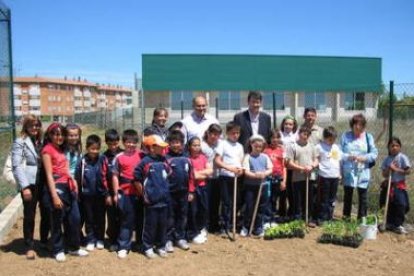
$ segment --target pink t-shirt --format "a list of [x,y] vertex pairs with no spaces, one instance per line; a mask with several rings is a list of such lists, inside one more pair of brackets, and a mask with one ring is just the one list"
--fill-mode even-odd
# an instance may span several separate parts
[[265,154],[269,156],[270,160],[272,161],[273,167],[272,175],[277,176],[283,176],[283,173],[285,169],[284,158],[285,160],[285,152],[283,147],[279,147],[273,148],[269,147],[264,150]]
[[[190,159],[192,166],[194,171],[199,171],[203,170],[207,168],[208,161],[206,156],[205,155],[201,153],[196,157],[191,156]],[[204,178],[203,180],[199,180],[189,181],[189,192],[194,192],[196,187],[198,186],[202,186],[201,187],[206,185],[206,182]]]
[[69,179],[70,179],[69,168],[69,163],[63,151],[52,144],[47,144],[42,150],[42,155],[48,155],[51,157],[52,169],[52,173],[56,184],[57,183],[68,183]]

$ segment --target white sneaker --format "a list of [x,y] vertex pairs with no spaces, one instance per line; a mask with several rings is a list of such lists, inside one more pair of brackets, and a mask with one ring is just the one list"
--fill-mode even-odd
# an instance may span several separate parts
[[162,249],[157,249],[157,253],[160,257],[165,258],[169,257],[168,256],[168,254],[166,250]]
[[396,227],[394,231],[396,232],[394,233],[401,234],[403,235],[408,233],[406,229],[402,226],[397,226],[399,227]]
[[177,246],[178,247],[183,250],[189,250],[190,247],[189,246],[186,240],[182,239],[183,240],[178,240],[176,244]]
[[104,242],[102,240],[98,240],[96,243],[96,247],[99,251],[100,250],[104,249]]
[[145,251],[145,256],[150,259],[153,259],[157,257],[157,256],[152,248]]
[[202,244],[206,242],[206,240],[205,235],[204,237],[201,233],[199,234],[195,237],[192,240],[193,243],[198,244]]
[[114,252],[118,250],[118,245],[116,244],[111,244],[109,248],[109,249],[110,252]]
[[86,246],[86,250],[89,251],[94,251],[95,247],[95,244],[93,243],[88,243]]
[[69,251],[68,253],[73,256],[85,257],[89,255],[88,251],[87,251],[83,249],[77,249],[79,250]]
[[207,240],[208,232],[204,227],[200,232],[201,236],[202,234]]
[[167,241],[165,247],[166,252],[171,253],[175,252],[174,251],[174,249],[172,241]]
[[271,227],[271,224],[270,223],[266,223],[264,224],[263,225],[263,229],[265,230]]
[[55,255],[55,260],[58,262],[64,262],[66,261],[66,257],[64,252],[60,252]]
[[248,229],[246,227],[242,227],[241,231],[240,232],[240,236],[243,237],[247,237],[248,235]]
[[128,255],[128,251],[124,249],[120,250],[117,252],[117,257],[121,259],[123,259],[127,257]]
[[271,222],[273,223],[270,223],[270,227],[276,227],[279,225],[275,222]]

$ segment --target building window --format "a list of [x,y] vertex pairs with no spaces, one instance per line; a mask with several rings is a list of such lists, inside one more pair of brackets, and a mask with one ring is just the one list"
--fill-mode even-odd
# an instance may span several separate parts
[[304,103],[305,103],[304,107],[306,108],[308,107],[312,107],[316,109],[317,110],[323,111],[326,110],[326,100],[325,93],[321,92],[305,92]]
[[345,110],[364,110],[365,106],[365,93],[361,92],[358,92],[354,93],[346,93],[345,96]]
[[[262,103],[263,109],[268,110],[273,110],[273,91],[267,91],[262,93],[263,97]],[[284,96],[284,92],[275,92],[275,97],[276,103],[275,101],[276,106],[276,110],[283,110],[285,109]]]
[[190,91],[171,91],[170,96],[171,94],[171,106],[172,110],[181,110],[181,102],[183,102],[184,111],[185,110],[192,110],[192,97],[193,99],[192,92]]
[[238,91],[221,91],[218,93],[219,103],[219,109],[222,110],[239,110],[240,108],[240,92]]

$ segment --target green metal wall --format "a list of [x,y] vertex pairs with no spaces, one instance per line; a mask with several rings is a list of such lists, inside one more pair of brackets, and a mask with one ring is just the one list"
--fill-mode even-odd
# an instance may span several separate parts
[[381,81],[381,58],[337,57],[299,56],[251,55],[207,55],[185,54],[143,54],[142,59],[142,67],[143,87],[144,91],[162,91],[193,90],[209,91],[214,90],[218,91],[231,90],[235,91],[242,90],[283,91],[357,91],[380,91]]

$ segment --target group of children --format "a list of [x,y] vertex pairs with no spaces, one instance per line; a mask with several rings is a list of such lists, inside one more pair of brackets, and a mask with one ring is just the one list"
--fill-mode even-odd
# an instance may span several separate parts
[[[106,151],[101,155],[101,138],[95,134],[86,137],[86,152],[82,155],[81,130],[75,125],[63,126],[54,122],[48,129],[42,154],[48,185],[49,202],[54,208],[52,215],[52,232],[53,252],[57,261],[65,261],[64,242],[61,226],[65,227],[66,241],[71,253],[82,256],[95,249],[103,249],[105,233],[109,237],[109,251],[116,251],[119,258],[126,258],[132,247],[132,237],[135,230],[135,241],[138,247],[148,258],[165,257],[174,251],[174,246],[184,250],[189,250],[188,241],[198,244],[206,243],[208,230],[228,235],[236,225],[242,236],[252,235],[263,236],[265,228],[282,221],[293,219],[309,220],[309,227],[332,219],[338,186],[341,176],[341,149],[335,142],[337,134],[333,127],[324,128],[322,141],[317,146],[308,141],[311,133],[307,127],[300,127],[294,135],[297,126],[293,118],[287,117],[283,120],[281,130],[274,129],[268,146],[264,137],[255,134],[249,139],[248,152],[244,154],[244,148],[238,141],[241,127],[233,122],[226,123],[226,139],[222,139],[222,128],[216,124],[210,125],[203,138],[191,137],[187,142],[179,127],[159,135],[147,131],[139,148],[139,134],[133,129],[124,130],[121,137],[114,128],[105,132]],[[400,152],[402,143],[395,137],[389,144],[389,155],[382,165],[384,177],[392,173],[393,197],[397,198],[406,197],[405,175],[409,173],[410,164],[408,158]],[[389,222],[398,226],[403,224],[405,211],[401,211],[400,203],[396,202],[389,213]],[[79,248],[83,234],[87,252]],[[235,213],[233,209],[233,198],[237,200]],[[233,215],[237,214],[238,221],[235,226]],[[69,145],[63,151],[64,142]],[[123,149],[118,145],[122,139]],[[85,234],[81,233],[84,224]]]

